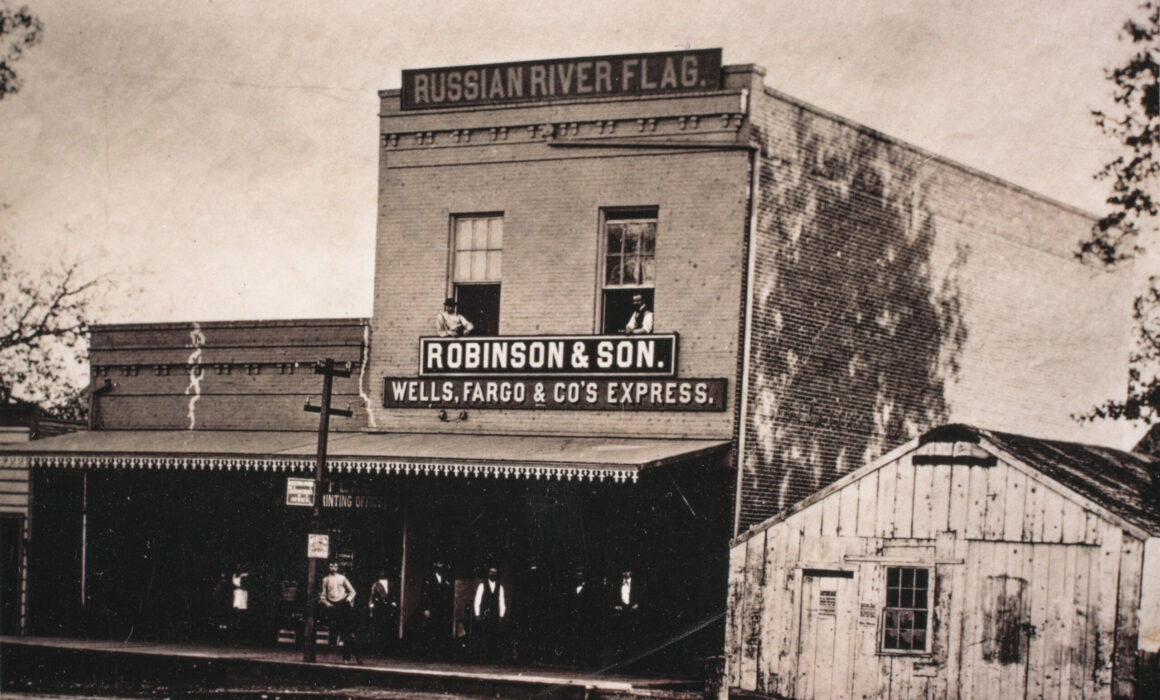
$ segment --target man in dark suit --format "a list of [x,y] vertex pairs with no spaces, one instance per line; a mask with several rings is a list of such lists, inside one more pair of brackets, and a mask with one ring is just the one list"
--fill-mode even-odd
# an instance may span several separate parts
[[565,637],[565,654],[570,663],[577,665],[591,665],[595,659],[594,648],[599,628],[599,616],[598,593],[595,583],[589,580],[583,567],[578,566],[571,581],[564,586],[564,606],[567,616],[564,633]]
[[408,639],[414,648],[427,658],[442,656],[447,652],[452,635],[452,628],[454,601],[454,585],[442,560],[436,560],[432,565],[432,569],[423,582],[420,602],[408,623]]
[[642,629],[643,599],[641,583],[627,567],[621,573],[611,592],[611,622],[612,640],[615,646],[615,655],[620,660],[626,660],[639,645]]
[[387,568],[381,568],[377,579],[372,586],[369,597],[368,610],[371,625],[378,648],[384,653],[388,654],[392,652],[398,640],[398,597],[395,583],[388,575]]

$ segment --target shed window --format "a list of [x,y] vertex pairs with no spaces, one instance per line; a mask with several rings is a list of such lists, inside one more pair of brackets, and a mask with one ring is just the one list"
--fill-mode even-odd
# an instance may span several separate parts
[[892,652],[924,652],[928,650],[930,599],[930,571],[924,568],[889,567],[887,571],[886,600],[882,628],[882,650]]

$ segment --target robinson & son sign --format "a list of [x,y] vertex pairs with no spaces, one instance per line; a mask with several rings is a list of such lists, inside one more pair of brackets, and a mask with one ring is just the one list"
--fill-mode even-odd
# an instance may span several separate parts
[[403,70],[401,109],[408,110],[521,102],[566,97],[603,95],[608,96],[657,94],[717,89],[720,83],[721,49],[683,51],[531,61],[441,68]]
[[676,333],[634,336],[519,336],[476,338],[421,338],[419,377],[385,377],[384,382],[384,406],[388,408],[451,408],[723,411],[726,407],[726,379],[689,379],[676,377],[678,353]]

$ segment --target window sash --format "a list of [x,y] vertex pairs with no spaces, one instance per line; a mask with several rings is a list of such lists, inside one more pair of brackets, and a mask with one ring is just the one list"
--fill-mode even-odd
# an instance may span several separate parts
[[655,283],[655,253],[657,222],[656,218],[641,218],[637,219],[616,219],[605,221],[605,263],[604,288],[628,287],[652,287]]
[[501,280],[502,272],[503,216],[461,216],[454,219],[453,281],[457,283],[466,282],[497,282]]
[[885,605],[882,612],[881,625],[880,650],[890,653],[927,653],[930,647],[930,624],[931,620],[930,595],[931,573],[929,569],[916,567],[887,567]]

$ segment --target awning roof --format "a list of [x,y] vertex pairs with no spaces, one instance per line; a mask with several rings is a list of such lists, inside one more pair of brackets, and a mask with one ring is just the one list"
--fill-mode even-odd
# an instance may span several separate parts
[[[729,441],[669,439],[397,433],[331,433],[328,442],[328,470],[343,473],[381,473],[636,481],[642,471],[679,461],[724,453],[730,446]],[[32,442],[0,445],[0,458],[23,456],[32,467],[250,470],[312,473],[317,446],[316,432],[174,431],[93,431],[74,433]]]

